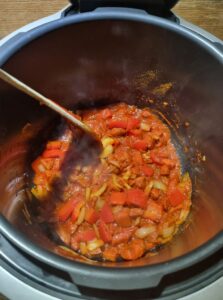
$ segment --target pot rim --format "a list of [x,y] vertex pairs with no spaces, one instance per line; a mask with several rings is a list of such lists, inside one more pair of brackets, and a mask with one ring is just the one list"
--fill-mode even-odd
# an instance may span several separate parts
[[[0,216],[0,232],[13,243],[27,253],[41,261],[59,269],[69,272],[75,275],[80,275],[107,279],[121,280],[127,277],[132,280],[139,280],[139,271],[141,276],[148,279],[152,274],[167,274],[192,265],[202,260],[223,247],[223,230],[204,244],[186,254],[168,261],[151,265],[140,266],[123,268],[119,267],[114,267],[110,268],[103,266],[97,266],[75,261],[71,261],[44,249],[39,246],[34,244],[16,229],[2,216]],[[0,65],[2,65],[14,54],[27,44],[43,35],[60,28],[78,23],[103,20],[111,20],[132,21],[144,23],[160,27],[176,33],[194,42],[203,48],[213,56],[221,63],[223,62],[223,53],[214,45],[203,37],[169,21],[161,18],[149,15],[141,11],[126,8],[125,10],[116,8],[109,11],[108,9],[74,15],[49,22],[13,38],[6,43],[6,46],[0,54]]]
[[30,255],[43,262],[62,270],[73,274],[77,274],[87,272],[98,271],[92,275],[97,274],[97,277],[104,277],[105,275],[120,279],[131,274],[131,278],[138,278],[139,275],[137,271],[140,271],[140,274],[147,277],[156,274],[160,274],[165,275],[188,267],[201,261],[219,250],[223,247],[223,230],[210,239],[209,241],[188,253],[168,261],[150,265],[137,266],[131,267],[108,267],[101,265],[93,265],[73,260],[63,257],[43,248],[36,244],[34,244],[22,233],[17,229],[12,226],[6,218],[0,215],[0,232],[15,245]]
[[116,8],[113,7],[109,8],[99,8],[92,12],[82,13],[64,17],[45,23],[34,28],[26,32],[20,32],[9,40],[1,47],[0,58],[0,67],[14,54],[24,46],[29,43],[45,34],[63,27],[78,23],[103,20],[109,20],[132,21],[140,22],[160,27],[165,28],[193,41],[193,42],[206,49],[206,51],[213,55],[221,63],[223,63],[223,47],[221,43],[217,48],[218,43],[212,42],[199,34],[192,31],[173,22],[163,18],[151,15],[142,10],[129,8]]

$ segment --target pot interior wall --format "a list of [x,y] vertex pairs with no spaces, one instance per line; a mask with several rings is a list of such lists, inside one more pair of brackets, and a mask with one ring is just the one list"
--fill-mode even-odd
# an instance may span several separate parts
[[[142,259],[127,265],[132,265],[165,261],[187,253],[208,241],[223,229],[223,204],[222,197],[223,167],[223,137],[222,72],[221,63],[205,49],[187,38],[172,31],[154,25],[130,21],[105,20],[70,25],[41,36],[18,51],[5,63],[4,68],[45,95],[70,108],[124,101],[145,105],[160,111],[168,118],[176,129],[181,144],[179,148],[184,164],[184,168],[189,171],[193,179],[193,211],[189,221],[189,226],[156,256]],[[1,148],[0,167],[0,209],[9,221],[37,242],[42,241],[43,246],[53,250],[54,245],[43,232],[23,222],[22,214],[16,209],[27,197],[25,190],[26,174],[30,161],[38,153],[33,151],[33,147],[47,139],[55,115],[28,97],[0,82],[0,142]],[[167,82],[173,82],[173,88],[165,95],[151,93],[154,87]],[[185,122],[189,122],[189,127],[184,126]],[[170,105],[162,105],[166,100]],[[184,154],[185,146],[188,150]]]

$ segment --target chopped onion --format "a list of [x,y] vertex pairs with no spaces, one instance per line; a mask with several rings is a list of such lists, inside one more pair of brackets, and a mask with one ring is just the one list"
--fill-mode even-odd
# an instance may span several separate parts
[[38,165],[38,170],[41,172],[45,172],[45,167],[41,164]]
[[85,242],[81,242],[80,244],[80,248],[81,254],[85,255],[87,253],[87,249],[88,250]]
[[116,141],[110,137],[104,137],[102,140],[102,144],[105,149],[108,145],[111,145]]
[[109,156],[109,155],[113,153],[113,146],[111,145],[107,145],[104,149],[101,155],[101,158],[105,158]]
[[96,210],[100,210],[104,205],[105,201],[103,199],[99,198],[97,201],[95,206]]
[[140,129],[142,129],[144,131],[150,131],[151,128],[149,124],[142,122],[140,125]]
[[91,190],[88,186],[85,190],[85,200],[88,201],[90,200],[91,192]]
[[123,206],[119,205],[112,207],[112,211],[114,215],[115,214],[122,210]]
[[168,238],[173,235],[175,227],[173,226],[169,226],[171,227],[164,227],[162,234],[162,235],[164,238]]
[[60,246],[62,245],[58,246],[58,248],[62,249],[62,250],[67,252],[69,254],[73,256],[77,257],[78,255],[76,252],[65,246]]
[[103,246],[104,242],[102,240],[98,239],[94,239],[94,240],[88,242],[87,245],[87,249],[90,251],[92,251],[102,246]]
[[139,224],[141,220],[141,217],[137,217],[134,222],[134,226],[140,225]]
[[125,183],[124,184],[125,188],[127,189],[131,189],[131,186],[129,184]]
[[97,225],[95,224],[93,224],[93,228],[98,239],[99,237],[100,239],[100,236]]
[[85,215],[85,210],[86,212],[85,206],[83,206],[80,211],[76,224],[79,225],[84,221]]
[[130,170],[128,170],[124,173],[123,173],[122,177],[124,180],[128,180],[129,179],[131,174]]
[[147,196],[149,196],[150,193],[153,186],[153,181],[150,181],[148,185],[146,187],[144,191]]
[[117,176],[114,174],[112,174],[112,177],[113,187],[119,190],[120,189],[122,189],[122,186],[118,183]]
[[118,168],[120,168],[120,166],[118,162],[114,160],[109,159],[109,163],[114,166]]
[[135,234],[138,238],[142,238],[142,239],[149,235],[150,234],[154,232],[155,232],[156,228],[155,226],[150,226],[150,225],[148,226],[144,226],[140,228],[137,230],[136,230]]
[[180,214],[179,221],[177,223],[179,224],[183,223],[186,219],[189,213],[189,212],[188,208],[186,211],[186,209],[182,209]]
[[92,194],[92,196],[97,197],[101,196],[105,191],[107,188],[107,183],[104,183],[97,191]]
[[167,188],[165,184],[161,181],[154,180],[153,183],[153,187],[157,189],[161,190],[165,192]]

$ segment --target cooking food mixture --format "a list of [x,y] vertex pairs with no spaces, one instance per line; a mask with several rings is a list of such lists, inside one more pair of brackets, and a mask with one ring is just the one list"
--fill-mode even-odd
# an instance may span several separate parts
[[[98,160],[88,161],[80,155],[79,160],[75,154],[73,160],[66,163],[66,158],[72,146],[75,136],[68,126],[60,138],[48,142],[43,153],[31,164],[34,173],[32,193],[39,201],[41,208],[49,200],[53,205],[53,209],[48,221],[54,224],[55,231],[66,246],[91,259],[99,259],[106,261],[135,260],[171,240],[187,217],[191,206],[191,182],[188,172],[182,175],[180,163],[175,147],[171,142],[170,131],[162,121],[147,108],[142,109],[122,103],[100,109],[85,110],[78,113],[78,117],[95,131],[102,138],[103,150]],[[69,164],[69,172],[63,173],[65,164]],[[59,188],[61,182],[63,182],[63,189]],[[52,189],[58,191],[53,194]]]

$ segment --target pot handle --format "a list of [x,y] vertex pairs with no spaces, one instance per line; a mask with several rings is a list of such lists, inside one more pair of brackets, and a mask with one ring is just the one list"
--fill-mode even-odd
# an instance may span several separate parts
[[92,11],[99,7],[117,7],[134,8],[144,10],[150,13],[151,14],[162,16],[171,10],[170,9],[180,0],[125,0],[70,0],[74,8],[80,12],[87,12]]
[[[110,272],[107,271],[103,273],[100,272],[96,269],[92,268],[92,272],[90,270],[88,274],[86,274],[86,269],[83,273],[81,269],[79,269],[78,274],[69,273],[70,276],[74,284],[81,290],[81,287],[95,288],[103,290],[111,290],[115,293],[126,291],[137,290],[147,289],[154,288],[158,288],[161,283],[162,285],[162,279],[165,274],[157,273],[153,273],[153,274],[146,269],[146,271],[141,270],[138,274],[137,269],[138,268],[130,270],[114,270],[114,269]],[[125,297],[122,298],[125,299]]]

